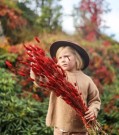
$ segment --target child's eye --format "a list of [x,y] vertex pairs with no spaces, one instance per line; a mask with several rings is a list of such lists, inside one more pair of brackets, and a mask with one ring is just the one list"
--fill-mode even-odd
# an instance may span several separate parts
[[63,58],[61,57],[57,58],[59,59]]
[[69,60],[70,60],[70,56],[69,55],[64,57],[67,58]]

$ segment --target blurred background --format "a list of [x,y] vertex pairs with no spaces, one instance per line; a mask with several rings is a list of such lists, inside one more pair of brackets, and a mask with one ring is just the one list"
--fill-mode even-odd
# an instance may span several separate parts
[[[11,68],[10,70],[6,64],[6,61],[10,61],[14,66],[22,70],[26,69],[30,70],[30,67],[27,67],[19,62],[21,60],[26,60],[27,56],[25,52],[23,44],[30,45],[36,45],[42,48],[48,53],[50,45],[57,40],[67,40],[76,42],[85,48],[89,54],[91,62],[90,63],[89,68],[84,71],[85,72],[92,77],[97,86],[99,90],[102,103],[101,110],[99,113],[98,120],[102,125],[103,129],[110,135],[119,135],[119,31],[118,27],[119,21],[119,8],[117,0],[72,0],[4,0],[0,0],[0,101],[0,135],[52,135],[52,129],[45,126],[45,117],[47,112],[49,93],[48,91],[43,89],[34,87],[33,83],[29,81],[29,77],[24,77],[17,75],[15,70]],[[40,39],[40,43],[36,42],[34,37],[38,37]]]

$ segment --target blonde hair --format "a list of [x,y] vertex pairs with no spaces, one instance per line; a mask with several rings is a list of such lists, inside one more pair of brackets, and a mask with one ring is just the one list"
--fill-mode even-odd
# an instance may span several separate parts
[[56,53],[56,58],[57,60],[60,53],[63,49],[67,49],[73,53],[76,59],[76,66],[77,70],[78,70],[82,69],[84,65],[83,62],[82,58],[81,57],[76,50],[69,46],[63,46],[59,48]]

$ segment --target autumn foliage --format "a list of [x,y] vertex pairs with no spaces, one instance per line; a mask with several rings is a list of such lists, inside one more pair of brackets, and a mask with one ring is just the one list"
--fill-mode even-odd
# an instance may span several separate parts
[[[96,46],[95,47],[90,45],[86,46],[87,51],[89,52],[90,58],[90,64],[87,70],[86,69],[87,74],[88,74],[92,77],[96,84],[100,92],[102,99],[103,97],[102,102],[104,105],[104,107],[102,111],[101,112],[101,116],[100,116],[102,124],[104,119],[104,123],[104,130],[108,132],[111,127],[112,133],[116,131],[116,130],[113,129],[113,124],[116,124],[115,122],[111,123],[111,119],[113,119],[113,121],[116,121],[116,119],[118,116],[113,114],[113,113],[110,109],[110,105],[115,110],[115,114],[118,110],[118,107],[117,109],[118,103],[118,82],[116,81],[118,77],[119,56],[118,45],[111,45],[111,43],[105,44],[107,41],[104,43],[100,44],[100,47]],[[49,94],[47,90],[45,90],[38,88],[34,88],[33,83],[32,85],[32,80],[30,80],[28,79],[30,78],[25,76],[25,78],[23,72],[19,72],[16,74],[20,74],[18,83],[22,86],[22,91],[21,95],[25,98],[29,96],[29,94],[33,96],[32,97],[38,101],[43,101],[44,99],[45,98],[49,96]],[[30,67],[26,66],[22,63],[19,61],[24,60],[28,59],[27,58],[27,54],[26,56],[25,51],[23,44],[16,46],[10,46],[6,48],[4,45],[2,49],[5,49],[12,54],[14,53],[18,55],[18,58],[17,58],[15,63],[14,63],[20,70],[21,71],[25,71],[27,68],[28,74],[28,76],[29,76]],[[26,43],[26,45],[36,44],[35,45],[37,46],[45,49],[46,48],[49,46],[45,47],[45,45],[41,43],[40,42],[40,46],[38,42],[37,44],[33,41],[34,42]],[[108,122],[110,118],[110,123],[107,123],[107,120]],[[22,74],[23,76],[23,77],[21,76]],[[115,93],[116,90],[116,95]],[[106,94],[107,92],[107,95],[104,94]]]
[[100,27],[102,23],[103,20],[102,19],[101,15],[108,12],[109,11],[108,7],[104,6],[107,5],[104,3],[107,3],[103,0],[81,0],[79,7],[79,12],[81,12],[81,22],[79,26],[79,32],[81,29],[82,34],[83,32],[83,37],[89,41],[94,41],[95,39],[99,39],[99,38],[101,35],[100,31]]
[[8,19],[7,24],[7,26],[11,28],[12,29],[16,29],[14,28],[20,27],[27,24],[27,22],[21,15],[21,13],[14,9],[9,8],[7,5],[3,5],[5,4],[1,2],[0,5],[0,18],[6,17]]

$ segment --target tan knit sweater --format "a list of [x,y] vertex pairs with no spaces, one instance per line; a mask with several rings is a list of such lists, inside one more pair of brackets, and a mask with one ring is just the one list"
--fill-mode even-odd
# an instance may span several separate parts
[[[49,103],[48,113],[47,114],[46,121],[46,125],[49,126],[54,127],[58,127],[59,129],[63,129],[64,131],[75,132],[81,132],[86,131],[82,122],[79,116],[76,112],[76,111],[63,101],[60,97],[56,97],[55,93],[51,92]],[[67,76],[67,80],[72,83],[72,84],[77,83],[78,87],[78,91],[81,90],[83,98],[88,107],[94,110],[96,117],[100,109],[100,105],[101,103],[98,90],[96,86],[93,82],[91,78],[83,73],[82,71],[77,71],[73,73],[69,72],[66,72]]]

